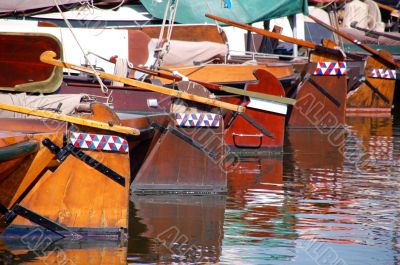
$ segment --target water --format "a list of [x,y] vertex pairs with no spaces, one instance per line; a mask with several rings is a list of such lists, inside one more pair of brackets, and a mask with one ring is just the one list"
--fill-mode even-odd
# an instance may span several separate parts
[[341,265],[348,264],[400,264],[400,127],[395,118],[349,118],[346,130],[319,131],[305,130],[291,130],[286,137],[285,152],[282,157],[268,158],[250,158],[236,161],[230,168],[235,170],[229,174],[229,191],[227,195],[189,196],[132,196],[130,207],[130,227],[127,245],[117,242],[99,242],[95,244],[86,242],[58,242],[41,251],[28,250],[21,245],[8,242],[0,243],[0,263],[53,264],[125,264],[126,260],[131,264],[184,262],[219,262],[223,264],[325,264]]

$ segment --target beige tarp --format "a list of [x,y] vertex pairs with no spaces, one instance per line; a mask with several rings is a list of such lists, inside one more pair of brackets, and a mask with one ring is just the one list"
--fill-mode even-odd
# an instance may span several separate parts
[[[16,105],[36,109],[48,110],[52,111],[57,110],[60,104],[60,110],[62,114],[69,114],[73,113],[75,109],[81,102],[83,100],[89,96],[82,94],[71,94],[57,95],[35,96],[30,96],[25,93],[17,94],[2,93],[4,94],[0,94],[0,103]],[[12,112],[0,110],[0,118],[38,118],[36,117],[30,116],[23,114]]]
[[190,66],[194,64],[193,62],[196,61],[201,62],[209,60],[218,55],[225,56],[228,52],[228,48],[226,44],[221,44],[213,42],[196,42],[182,41],[172,40],[170,43],[170,48],[168,53],[164,56],[163,65],[185,65]]
[[345,7],[345,11],[343,21],[343,27],[351,28],[351,23],[357,22],[357,26],[363,28],[371,30],[379,31],[384,32],[384,24],[382,21],[380,11],[378,5],[374,1],[370,0],[366,0],[362,1],[358,0],[354,0],[349,3],[347,3]]

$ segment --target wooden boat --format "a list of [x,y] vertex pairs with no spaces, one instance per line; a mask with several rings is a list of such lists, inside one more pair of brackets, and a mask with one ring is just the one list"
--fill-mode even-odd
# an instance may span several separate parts
[[[349,114],[370,113],[372,112],[390,115],[393,107],[393,103],[396,83],[396,70],[389,65],[378,58],[374,57],[368,57],[364,70],[364,81],[357,87],[348,93],[347,100],[348,106],[347,110]],[[379,53],[392,59],[392,55],[388,52],[382,50]]]
[[339,127],[344,125],[344,121],[346,105],[346,97],[347,89],[346,74],[347,70],[343,55],[333,48],[335,44],[327,41],[320,45],[315,44],[311,42],[300,40],[265,30],[249,26],[245,24],[209,14],[205,14],[208,17],[224,23],[230,25],[261,34],[265,36],[281,39],[281,40],[301,45],[314,50],[310,56],[309,63],[304,67],[305,75],[301,84],[293,91],[287,92],[288,96],[295,97],[297,101],[289,114],[288,123],[289,127],[307,127],[311,128],[324,127]]
[[[283,142],[285,119],[285,115],[283,114],[254,109],[247,109],[246,114],[251,117],[251,121],[244,120],[244,118],[227,112],[224,116],[226,127],[224,131],[226,144],[229,146],[229,151],[244,154],[249,153],[278,151],[282,150]],[[169,112],[173,105],[174,99],[168,96],[142,90],[138,89],[133,92],[125,88],[109,87],[113,92],[114,101],[113,104],[114,108],[123,111],[138,111],[140,112],[147,111],[155,113],[160,112]],[[256,72],[260,79],[259,84],[249,84],[246,90],[263,93],[266,92],[272,95],[280,96],[284,96],[284,90],[278,80],[265,71],[260,70]],[[66,83],[62,86],[60,91],[64,93],[72,93],[75,91],[84,91],[89,94],[101,96],[101,92],[98,85],[89,84],[89,79],[85,82],[76,82]],[[219,96],[223,101],[239,105],[243,104],[247,101],[246,97],[240,96]],[[260,126],[272,134],[273,137],[263,134],[260,130]],[[127,100],[131,100],[134,104],[131,103]],[[149,102],[154,102],[152,106]],[[265,83],[268,84],[266,89]],[[206,95],[210,95],[209,91]]]
[[[23,236],[33,229],[42,228],[48,232],[51,236],[77,238],[99,236],[103,237],[118,238],[124,234],[127,227],[127,197],[129,193],[130,173],[130,165],[128,143],[119,135],[108,136],[101,130],[95,130],[82,127],[69,128],[67,132],[67,145],[63,147],[63,133],[66,129],[64,124],[62,132],[56,140],[50,137],[44,138],[41,143],[42,149],[42,158],[47,159],[47,164],[56,158],[58,162],[53,164],[50,169],[43,166],[46,160],[33,160],[29,174],[37,174],[34,179],[22,178],[21,182],[26,186],[21,185],[19,193],[14,192],[13,197],[18,197],[6,208],[10,209],[5,213],[8,226],[1,236],[8,237]],[[92,105],[93,120],[104,118],[108,121],[117,122],[116,118],[112,116],[105,117],[109,112],[100,105]],[[25,131],[30,131],[29,125],[32,121],[26,122],[19,120],[20,125],[25,125]],[[102,136],[107,140],[104,145],[99,140],[96,144],[94,137]],[[143,141],[142,136],[133,140],[133,143]],[[82,151],[78,146],[83,144],[88,150]],[[102,149],[109,149],[109,152],[98,152]],[[3,181],[1,188],[8,188]],[[45,123],[43,120],[36,123]],[[44,124],[43,129],[48,130]],[[89,144],[89,138],[93,139]]]
[[[223,150],[213,149],[221,146],[204,147],[195,140],[203,139],[205,130],[198,137],[194,134],[195,128],[172,129],[175,125],[176,119],[167,114],[131,115],[122,119],[103,105],[96,103],[91,105],[91,114],[83,117],[91,120],[112,123],[114,128],[118,125],[140,129],[140,135],[128,135],[80,126],[69,127],[67,131],[67,143],[65,147],[59,146],[49,139],[43,140],[44,149],[52,158],[56,157],[59,162],[52,166],[52,170],[42,170],[35,180],[34,184],[25,189],[22,195],[5,213],[9,224],[3,233],[6,238],[25,235],[34,228],[41,227],[51,231],[50,235],[73,238],[87,238],[100,237],[114,239],[124,237],[127,227],[128,199],[130,183],[134,192],[185,192],[218,193],[226,191],[226,175],[219,163],[224,160]],[[207,139],[213,138],[223,144],[221,133],[217,134],[207,130]],[[179,155],[182,150],[191,153],[190,157]],[[173,150],[174,146],[180,150]],[[223,127],[216,129],[221,131]]]
[[347,40],[351,42],[358,47],[372,55],[366,59],[365,65],[360,65],[359,75],[364,77],[362,78],[357,78],[357,82],[350,82],[349,92],[347,97],[348,113],[352,115],[363,113],[374,113],[390,115],[393,103],[394,94],[396,79],[396,69],[398,66],[390,52],[383,50],[377,51],[362,43],[361,39],[354,40],[352,36],[343,30],[338,30],[327,24],[316,17],[310,16],[317,23],[327,29],[337,34]]
[[[114,239],[124,237],[128,224],[128,197],[130,188],[135,192],[145,193],[152,192],[182,192],[221,193],[226,192],[226,173],[223,167],[225,159],[223,132],[224,128],[219,116],[215,114],[211,115],[214,120],[218,120],[218,124],[194,126],[180,123],[177,116],[165,113],[118,114],[100,103],[92,103],[87,111],[78,117],[18,106],[0,104],[0,108],[73,123],[78,125],[68,127],[63,123],[62,130],[57,140],[39,138],[42,134],[34,133],[38,140],[44,140],[39,147],[44,151],[44,159],[34,159],[30,167],[38,170],[28,170],[29,179],[21,175],[14,192],[10,192],[8,205],[3,205],[2,212],[6,217],[8,225],[2,235],[6,237],[19,237],[27,234],[35,228],[44,228],[51,236],[75,238],[89,238],[98,237]],[[49,134],[50,130],[43,121],[9,119],[1,129],[7,130],[18,124],[14,129],[20,132],[26,132],[28,140],[33,130]],[[11,168],[16,165],[2,163],[2,168]],[[10,174],[5,180],[15,181]],[[7,140],[8,145],[17,142],[13,140]],[[29,71],[25,75],[34,75],[34,71]],[[31,129],[32,124],[43,124]],[[53,73],[55,69],[52,65],[49,72]],[[182,151],[191,156],[181,156]],[[6,162],[12,157],[4,156]],[[6,189],[1,182],[0,189]],[[20,66],[13,61],[11,65]],[[201,114],[208,117],[207,112]]]
[[[225,117],[225,123],[229,123],[231,130],[225,130],[226,142],[231,147],[231,151],[238,152],[243,154],[249,152],[265,152],[278,151],[282,150],[284,130],[285,113],[276,113],[253,108],[245,114],[239,116],[230,114]],[[155,93],[149,92],[139,88],[132,91],[132,87],[110,87],[113,91],[113,106],[116,111],[129,111],[169,112],[173,101],[173,98]],[[79,92],[99,96],[99,101],[104,100],[103,94],[98,85],[91,84],[91,79],[84,76],[65,76],[64,81],[60,89],[55,93],[75,93]],[[285,94],[282,86],[274,76],[264,71],[258,70],[251,74],[255,80],[259,79],[258,83],[249,84],[244,90],[265,93],[281,97]],[[25,50],[27,45],[26,38],[31,35],[40,36],[40,34],[21,34],[21,41],[15,40],[14,36],[19,35],[14,33],[13,38],[3,38],[13,43],[16,49]],[[250,103],[248,97],[230,95],[232,96],[223,97],[220,95],[224,100],[245,106]],[[38,46],[34,51],[31,58],[39,57],[41,52],[48,46],[40,47],[39,43]],[[18,64],[18,60],[14,59],[15,70],[17,70]],[[157,102],[150,107],[147,102]],[[57,85],[53,85],[52,91],[57,89]],[[31,72],[29,79],[35,74]],[[10,57],[4,59],[12,61]],[[61,53],[57,57],[62,58]],[[251,70],[256,69],[252,66]],[[58,50],[62,50],[59,46]],[[207,111],[211,112],[211,108]]]
[[[235,131],[226,132],[227,137],[226,142],[232,146],[232,151],[252,151],[263,152],[278,151],[282,150],[283,143],[284,121],[285,119],[284,114],[267,113],[267,116],[251,113],[255,111],[249,111],[247,116],[251,116],[252,121],[244,120],[240,117],[236,118],[234,123],[239,125],[232,125],[242,129],[235,129]],[[163,112],[169,112],[171,102],[171,98],[148,92],[138,89],[140,91],[131,92],[123,88],[113,89],[114,108],[118,111],[140,111]],[[85,77],[80,76],[76,77],[66,75],[60,90],[55,93],[85,93],[93,95],[98,95],[99,99],[104,96],[101,91],[91,87],[90,80],[86,79],[89,84],[84,82]],[[260,86],[250,85],[246,89],[264,93],[269,93],[279,96],[283,96],[283,89],[279,83],[271,81],[275,86],[265,89]],[[28,42],[15,40],[18,38],[25,41],[28,35],[35,35],[20,33],[9,39],[8,44],[13,43],[15,52],[19,49],[22,50],[26,46]],[[228,65],[224,72],[230,67],[242,69],[241,73],[245,72],[251,75],[250,80],[256,80],[261,77],[260,73],[255,76],[253,70],[261,67],[248,66],[246,65]],[[283,65],[278,65],[265,68],[275,72],[278,76],[278,72],[283,72],[279,75],[284,76],[292,74],[291,66]],[[29,58],[34,61],[47,46],[37,48]],[[146,46],[145,43],[139,42],[140,38],[135,38],[136,42],[132,40],[133,31],[129,31],[130,41],[131,45],[135,44],[136,46],[140,44]],[[258,123],[273,135],[273,137],[266,135],[259,130],[260,126],[253,126],[254,123]],[[241,103],[249,100],[244,97],[238,97],[238,99],[226,99]],[[148,106],[147,101],[154,101],[155,98],[157,102],[154,106]],[[131,56],[140,54],[138,51],[133,49],[136,53],[132,52]],[[275,123],[269,122],[270,117],[274,117]],[[274,76],[269,75],[268,79],[274,79]],[[61,51],[57,58],[62,58]],[[63,48],[59,47],[55,51],[59,51]],[[233,80],[227,80],[227,82],[236,82]],[[135,58],[140,59],[140,56],[135,56]],[[265,83],[265,81],[260,80],[260,83]],[[231,136],[233,132],[237,136]],[[48,40],[43,39],[44,43]],[[33,72],[31,72],[31,77],[33,76]],[[8,35],[3,38],[7,39]],[[246,128],[253,128],[249,130]],[[59,43],[54,43],[60,45]]]

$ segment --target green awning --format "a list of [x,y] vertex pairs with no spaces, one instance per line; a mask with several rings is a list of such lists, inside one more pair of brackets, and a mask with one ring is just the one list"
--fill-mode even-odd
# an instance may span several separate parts
[[[214,21],[209,19],[204,16],[205,13],[209,13],[240,22],[249,24],[255,22],[269,20],[275,18],[282,17],[299,13],[308,13],[308,0],[230,0],[231,8],[226,8],[226,0],[179,0],[179,3],[175,21],[184,24],[209,23],[214,23]],[[167,5],[168,0],[141,0],[142,3],[151,15],[159,19],[163,19],[166,3]]]

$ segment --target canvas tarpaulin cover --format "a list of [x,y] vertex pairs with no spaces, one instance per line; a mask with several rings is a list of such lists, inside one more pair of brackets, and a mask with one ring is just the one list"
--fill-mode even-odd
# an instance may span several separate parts
[[[34,9],[51,7],[55,6],[54,0],[0,0],[0,13],[9,12],[16,12],[29,10]],[[56,0],[56,3],[60,5],[65,5],[76,4],[80,6],[85,3],[91,3],[93,0]],[[121,0],[94,0],[93,3],[96,4],[98,3],[101,4],[121,3]]]
[[[13,12],[22,11],[40,8],[49,7],[54,6],[54,1],[52,0],[15,0],[16,1],[10,0],[0,0],[0,12]],[[58,0],[57,3],[61,5],[68,4],[72,4],[81,2],[81,0]]]
[[[299,13],[303,13],[307,14],[308,6],[307,0],[230,0],[230,5],[226,5],[226,1],[222,0],[179,0],[175,21],[182,24],[205,23],[214,23],[213,21],[205,17],[205,13],[209,13],[244,23],[251,23],[268,20],[275,18],[282,17]],[[141,0],[142,3],[151,15],[157,18],[162,19],[164,16],[165,8],[169,0]]]

